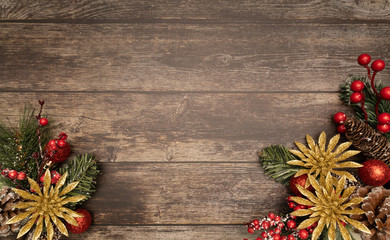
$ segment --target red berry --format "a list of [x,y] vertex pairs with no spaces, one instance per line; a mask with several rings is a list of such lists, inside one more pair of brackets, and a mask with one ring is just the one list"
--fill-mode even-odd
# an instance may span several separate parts
[[309,234],[307,230],[303,229],[299,230],[299,231],[298,235],[300,239],[307,239],[309,236]]
[[263,231],[261,234],[262,239],[263,238],[267,238],[268,236],[267,232]]
[[277,217],[276,215],[274,220],[278,222],[281,221],[281,217],[277,215]]
[[334,114],[333,119],[335,123],[340,124],[344,123],[346,121],[346,117],[345,113],[341,112],[337,112],[339,113]]
[[49,146],[51,150],[57,150],[57,145],[51,145]]
[[293,220],[288,220],[287,223],[287,227],[291,229],[295,229],[296,227],[296,222]]
[[296,238],[292,235],[291,234],[287,236],[287,240],[296,240]]
[[359,92],[363,90],[365,86],[363,82],[359,80],[355,80],[355,81],[351,83],[350,87],[352,91],[357,92]]
[[48,143],[49,146],[56,146],[56,140],[50,140]]
[[268,233],[271,237],[272,236],[275,234],[273,230],[269,230]]
[[295,220],[297,217],[298,216],[290,216],[290,218]]
[[363,99],[363,94],[359,92],[355,92],[351,94],[350,97],[350,101],[353,103],[358,103],[362,101]]
[[264,240],[260,237],[257,237],[256,240]]
[[1,173],[3,176],[7,176],[9,171],[9,169],[3,169]]
[[381,89],[380,94],[381,98],[385,100],[390,100],[390,87],[385,87]]
[[267,221],[263,221],[261,224],[262,229],[266,230],[270,227],[270,223]]
[[377,130],[385,134],[386,132],[387,134],[390,130],[390,125],[388,124],[378,124],[377,126]]
[[57,142],[57,146],[61,148],[66,146],[66,141],[64,140],[58,140]]
[[17,175],[18,174],[16,170],[10,170],[8,173],[8,177],[13,180],[16,179]]
[[274,229],[275,234],[280,234],[281,232],[281,228],[277,227]]
[[39,124],[42,126],[46,126],[48,123],[48,119],[46,118],[40,118],[39,120]]
[[42,174],[41,178],[40,176],[40,180],[43,184],[44,181],[44,178],[45,174]]
[[376,72],[382,71],[385,67],[385,63],[384,61],[379,59],[380,60],[375,60],[371,65],[371,69]]
[[288,202],[291,202],[292,201],[292,197],[294,196],[288,196],[287,199]]
[[280,240],[281,238],[280,234],[274,234],[273,236],[273,240]]
[[271,213],[268,214],[268,216],[272,221],[275,217],[275,214],[271,212]]
[[259,230],[260,229],[260,225],[256,225],[254,226],[255,230]]
[[313,228],[309,228],[308,231],[310,234],[314,232],[314,229]]
[[249,233],[252,234],[255,232],[255,229],[251,227],[249,227],[248,230]]
[[282,236],[281,239],[282,240],[287,240],[287,237],[286,236]]
[[282,229],[284,227],[284,223],[283,222],[279,222],[281,223],[278,223],[278,227]]
[[63,132],[59,134],[59,139],[62,140],[66,140],[67,138],[67,134]]
[[255,225],[259,225],[259,220],[257,219],[255,219],[251,222]]
[[378,117],[377,119],[380,124],[388,124],[390,121],[390,114],[388,113],[381,113]]
[[337,132],[341,134],[343,134],[347,132],[347,130],[344,124],[339,124],[336,129],[337,129]]
[[17,179],[20,180],[24,180],[26,178],[26,174],[23,172],[19,172],[17,175]]
[[302,205],[297,205],[299,206],[295,206],[293,210],[295,211],[299,210],[307,208],[306,207]]
[[344,221],[340,221],[343,226],[346,226],[346,223]]
[[358,64],[363,66],[367,65],[371,62],[371,58],[369,54],[361,54],[358,58]]

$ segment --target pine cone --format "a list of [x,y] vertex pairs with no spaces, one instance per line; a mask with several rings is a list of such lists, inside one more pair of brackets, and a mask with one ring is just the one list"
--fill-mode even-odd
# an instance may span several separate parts
[[386,189],[382,186],[378,187],[364,186],[366,187],[359,187],[355,193],[350,197],[363,197],[364,199],[360,206],[354,206],[357,207],[361,207],[362,210],[366,211],[366,213],[361,215],[350,215],[351,218],[359,221],[365,225],[371,230],[371,234],[362,233],[362,240],[383,240],[390,239],[390,218],[386,218],[390,213],[390,190]]
[[370,126],[361,120],[357,119],[353,117],[349,119],[345,122],[345,126],[347,130],[345,135],[348,140],[352,141],[353,146],[354,146],[359,150],[367,157],[372,159],[376,159],[380,160],[384,162],[390,167],[390,144],[388,141],[387,137],[380,133]]
[[[60,231],[55,227],[54,230],[54,234],[52,240],[57,240],[61,239],[63,235],[62,235]],[[31,231],[30,231],[25,238],[25,240],[32,240],[33,238],[33,233],[35,232]],[[46,233],[42,233],[42,235],[37,239],[40,240],[47,240],[47,236]]]
[[19,231],[24,222],[20,222],[15,224],[10,225],[6,224],[7,221],[14,216],[22,212],[18,209],[13,208],[13,206],[22,201],[24,200],[18,196],[15,192],[13,192],[11,188],[7,187],[3,187],[0,192],[0,236],[5,237],[3,236],[8,236]]

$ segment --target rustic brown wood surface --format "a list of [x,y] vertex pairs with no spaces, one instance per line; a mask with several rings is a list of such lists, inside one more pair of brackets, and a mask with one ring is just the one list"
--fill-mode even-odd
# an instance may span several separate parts
[[[364,74],[363,69],[356,64],[356,57],[364,51],[389,63],[390,5],[386,0],[328,0],[283,1],[233,0],[201,1],[179,0],[165,1],[116,0],[48,1],[0,0],[0,119],[15,123],[25,103],[38,107],[37,99],[46,99],[45,112],[55,119],[59,130],[68,133],[70,142],[75,153],[91,152],[95,154],[102,170],[95,196],[84,206],[92,212],[94,219],[91,229],[81,235],[71,235],[70,239],[232,239],[255,238],[247,233],[244,223],[255,217],[261,217],[270,211],[277,212],[285,205],[284,199],[289,194],[286,188],[265,176],[256,156],[258,149],[274,144],[282,144],[292,148],[294,140],[303,141],[305,133],[317,137],[323,129],[328,135],[336,134],[330,116],[337,111],[351,111],[338,100],[338,85],[350,74]],[[386,70],[377,76],[385,81],[390,77],[390,70]]]

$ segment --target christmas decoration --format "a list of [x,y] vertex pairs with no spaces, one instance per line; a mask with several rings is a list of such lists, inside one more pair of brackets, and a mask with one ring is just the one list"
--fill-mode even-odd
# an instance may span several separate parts
[[316,222],[318,222],[318,226],[314,230],[312,238],[314,240],[320,236],[325,226],[329,227],[328,235],[329,239],[335,239],[336,227],[337,225],[344,239],[350,239],[348,231],[341,222],[347,222],[364,233],[370,233],[370,230],[360,222],[352,219],[347,216],[350,214],[364,214],[365,212],[359,208],[349,209],[350,206],[358,204],[363,201],[363,198],[357,197],[349,200],[350,195],[354,192],[354,188],[350,187],[344,190],[344,187],[346,176],[341,177],[337,184],[334,184],[333,179],[329,172],[326,176],[324,184],[319,183],[313,176],[309,175],[309,181],[316,191],[316,195],[298,185],[299,190],[307,199],[300,197],[292,197],[292,200],[298,203],[309,206],[314,206],[306,209],[300,209],[291,213],[294,216],[303,216],[310,215],[310,217],[301,223],[298,227],[298,229],[303,229],[311,225]]
[[390,179],[390,169],[386,164],[379,160],[371,159],[372,160],[368,160],[363,163],[363,167],[359,168],[359,176],[360,178],[365,184],[373,186],[380,186],[386,184]]
[[[78,225],[77,217],[85,216],[74,211],[78,205],[90,198],[96,187],[96,179],[99,172],[96,162],[91,154],[85,154],[71,157],[71,152],[66,133],[60,133],[57,138],[50,138],[52,129],[47,118],[41,117],[45,101],[39,101],[40,107],[39,113],[35,114],[31,108],[26,106],[17,128],[6,126],[0,122],[0,189],[3,189],[0,193],[0,236],[4,236],[18,232],[18,238],[27,235],[27,239],[45,239],[49,240],[60,239],[68,234],[65,224]],[[83,221],[83,229],[87,228]]]
[[[326,134],[322,132],[317,143],[307,134],[306,139],[308,147],[303,144],[296,142],[297,150],[289,150],[290,155],[283,146],[274,146],[268,147],[261,151],[259,157],[266,174],[277,181],[290,186],[290,190],[296,196],[289,196],[287,204],[291,212],[287,213],[283,227],[293,231],[285,235],[279,233],[282,229],[277,229],[273,224],[273,214],[266,217],[267,221],[254,220],[248,224],[248,232],[253,233],[257,230],[262,231],[257,240],[286,239],[295,239],[368,240],[381,240],[390,239],[390,190],[386,189],[390,184],[390,87],[383,86],[381,82],[375,79],[376,75],[385,69],[385,61],[378,59],[371,62],[371,56],[367,54],[361,54],[357,60],[359,65],[363,66],[367,72],[365,76],[350,76],[340,87],[340,99],[347,105],[352,107],[355,113],[347,116],[342,112],[335,113],[332,117],[340,134],[344,134],[348,141],[340,144],[336,149],[340,135],[331,138],[327,148],[326,143]],[[356,150],[346,151],[352,145]],[[347,160],[352,156],[354,160]],[[309,190],[309,186],[315,190]]]
[[359,187],[355,193],[350,197],[360,197],[364,199],[361,204],[356,205],[351,208],[356,208],[361,207],[365,212],[364,214],[354,215],[349,216],[353,219],[361,222],[370,229],[370,233],[365,233],[361,236],[363,240],[376,239],[385,240],[390,238],[390,218],[387,217],[390,213],[390,190],[386,189],[383,186],[377,187],[364,186],[366,187]]
[[[341,144],[333,151],[339,141],[340,135],[337,135],[330,139],[328,147],[326,149],[326,135],[323,131],[320,135],[317,145],[311,136],[306,135],[306,138],[309,148],[298,142],[294,142],[301,151],[294,150],[290,150],[290,152],[300,158],[302,160],[293,160],[286,162],[289,164],[303,167],[304,169],[299,170],[295,175],[295,177],[305,174],[312,175],[315,177],[319,176],[322,184],[324,183],[325,177],[329,172],[340,176],[345,176],[352,181],[356,181],[355,177],[347,171],[339,170],[334,169],[353,168],[357,168],[363,165],[351,161],[343,162],[345,160],[359,153],[360,151],[351,150],[344,152],[345,150],[349,148],[352,143],[350,142],[346,142]],[[306,185],[308,187],[308,181]]]
[[75,220],[77,221],[78,225],[79,226],[72,225],[68,223],[66,223],[66,225],[68,229],[71,233],[75,233],[77,234],[85,232],[90,227],[92,220],[92,218],[90,214],[87,210],[83,209],[78,209],[75,211],[83,216],[81,217],[76,217]]

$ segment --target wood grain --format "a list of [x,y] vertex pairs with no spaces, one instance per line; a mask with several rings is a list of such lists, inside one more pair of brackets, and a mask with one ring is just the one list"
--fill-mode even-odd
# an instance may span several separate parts
[[92,210],[95,224],[114,225],[153,224],[244,224],[252,218],[266,215],[269,211],[280,212],[282,208],[286,206],[287,188],[277,183],[265,176],[259,163],[120,163],[101,163],[102,174],[98,179],[99,187],[93,197],[87,203],[86,208]]
[[[390,31],[386,24],[277,24],[271,23],[261,24],[106,24],[1,24],[0,33],[0,90],[5,91],[129,91],[240,91],[278,92],[283,91],[337,91],[340,83],[350,74],[365,74],[364,69],[356,63],[357,56],[367,50],[374,59],[379,58],[387,59],[390,47],[388,39]],[[389,70],[378,74],[378,79],[389,79]]]
[[0,119],[9,118],[15,125],[19,114],[25,104],[34,103],[38,108],[37,99],[45,99],[46,103],[44,112],[52,116],[59,126],[57,134],[63,131],[68,133],[70,143],[74,143],[74,152],[94,152],[100,161],[115,162],[219,162],[257,162],[256,150],[274,144],[281,144],[293,148],[293,141],[298,140],[302,141],[306,133],[316,138],[323,129],[330,135],[335,134],[335,127],[330,117],[336,112],[349,110],[342,106],[336,93],[230,93],[215,94],[211,93],[146,93],[65,93],[0,93]]
[[71,234],[69,238],[71,240],[79,240],[81,236],[83,240],[117,239],[148,240],[152,239],[161,240],[182,240],[205,239],[213,239],[234,240],[253,237],[247,231],[244,226],[240,225],[220,225],[214,226],[210,225],[190,226],[173,226],[169,225],[163,226],[99,226],[93,225],[91,229],[81,235],[77,234]]
[[237,21],[265,21],[296,20],[375,20],[390,20],[390,7],[389,1],[384,0],[369,1],[365,0],[339,0],[322,1],[318,0],[290,1],[281,1],[277,0],[263,1],[252,0],[232,1],[221,0],[209,1],[198,0],[194,1],[178,0],[137,1],[101,0],[64,1],[58,0],[54,1],[42,0],[33,2],[26,0],[17,1],[11,0],[1,0],[0,5],[0,19],[7,20],[60,20],[79,21],[83,20],[124,22],[133,21],[146,21],[157,20],[164,21],[171,20],[175,21],[182,20],[202,20],[207,22],[220,21],[226,22]]

